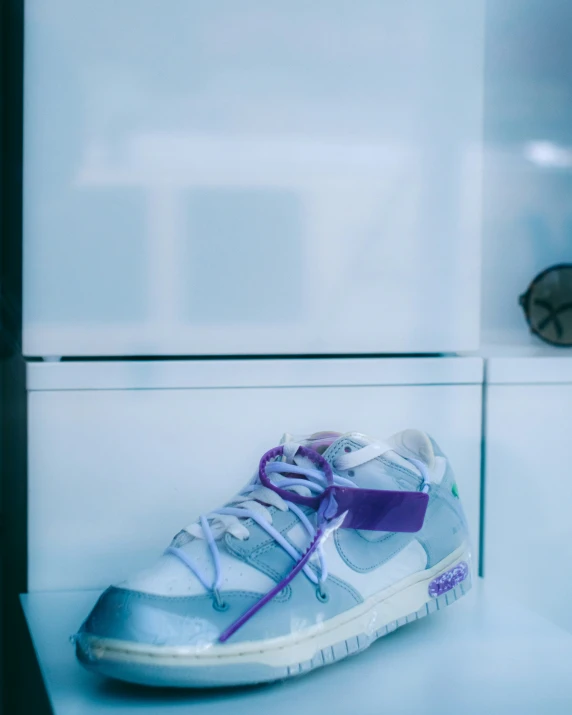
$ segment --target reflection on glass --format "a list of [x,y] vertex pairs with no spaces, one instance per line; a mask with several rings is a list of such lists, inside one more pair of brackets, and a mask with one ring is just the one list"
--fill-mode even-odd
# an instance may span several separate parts
[[[475,347],[478,334],[478,224],[482,82],[482,0],[396,3],[300,2],[278,3],[188,0],[116,2],[112,0],[31,0],[26,7],[26,66],[25,349],[28,354],[279,352],[441,351]],[[98,293],[104,265],[107,276],[104,299]],[[269,283],[254,287],[264,274]]]

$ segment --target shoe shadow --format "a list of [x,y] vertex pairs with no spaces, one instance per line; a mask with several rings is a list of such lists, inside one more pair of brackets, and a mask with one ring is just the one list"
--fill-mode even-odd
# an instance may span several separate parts
[[197,704],[206,703],[212,700],[220,700],[221,696],[235,700],[249,697],[280,686],[285,681],[279,681],[254,685],[248,685],[228,687],[217,686],[201,688],[179,688],[148,686],[128,683],[101,677],[98,687],[100,695],[105,698],[128,701],[131,705],[144,704],[148,706],[152,703],[181,702]]

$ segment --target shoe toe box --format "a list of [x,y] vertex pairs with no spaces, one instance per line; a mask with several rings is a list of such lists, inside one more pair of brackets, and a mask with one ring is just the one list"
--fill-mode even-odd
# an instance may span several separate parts
[[221,617],[227,614],[219,613],[213,608],[212,600],[208,595],[182,598],[171,598],[111,586],[100,597],[89,615],[80,628],[78,638],[90,636],[102,639],[111,639],[133,643],[168,646],[187,646],[208,644],[216,641],[225,624],[221,622]]

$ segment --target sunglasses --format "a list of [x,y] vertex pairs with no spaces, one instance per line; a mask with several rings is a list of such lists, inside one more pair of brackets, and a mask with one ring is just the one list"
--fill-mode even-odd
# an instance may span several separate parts
[[527,322],[531,331],[545,342],[558,346],[572,346],[572,264],[563,263],[551,267],[538,274],[533,280],[525,293],[519,297],[519,302],[524,311]]

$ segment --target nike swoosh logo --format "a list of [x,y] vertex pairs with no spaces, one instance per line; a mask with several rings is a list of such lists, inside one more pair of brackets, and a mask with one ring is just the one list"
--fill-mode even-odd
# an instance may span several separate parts
[[365,572],[373,570],[391,559],[410,543],[416,536],[416,534],[406,533],[388,533],[381,535],[374,541],[364,537],[359,531],[340,528],[334,534],[334,541],[339,554],[349,567],[356,571]]

